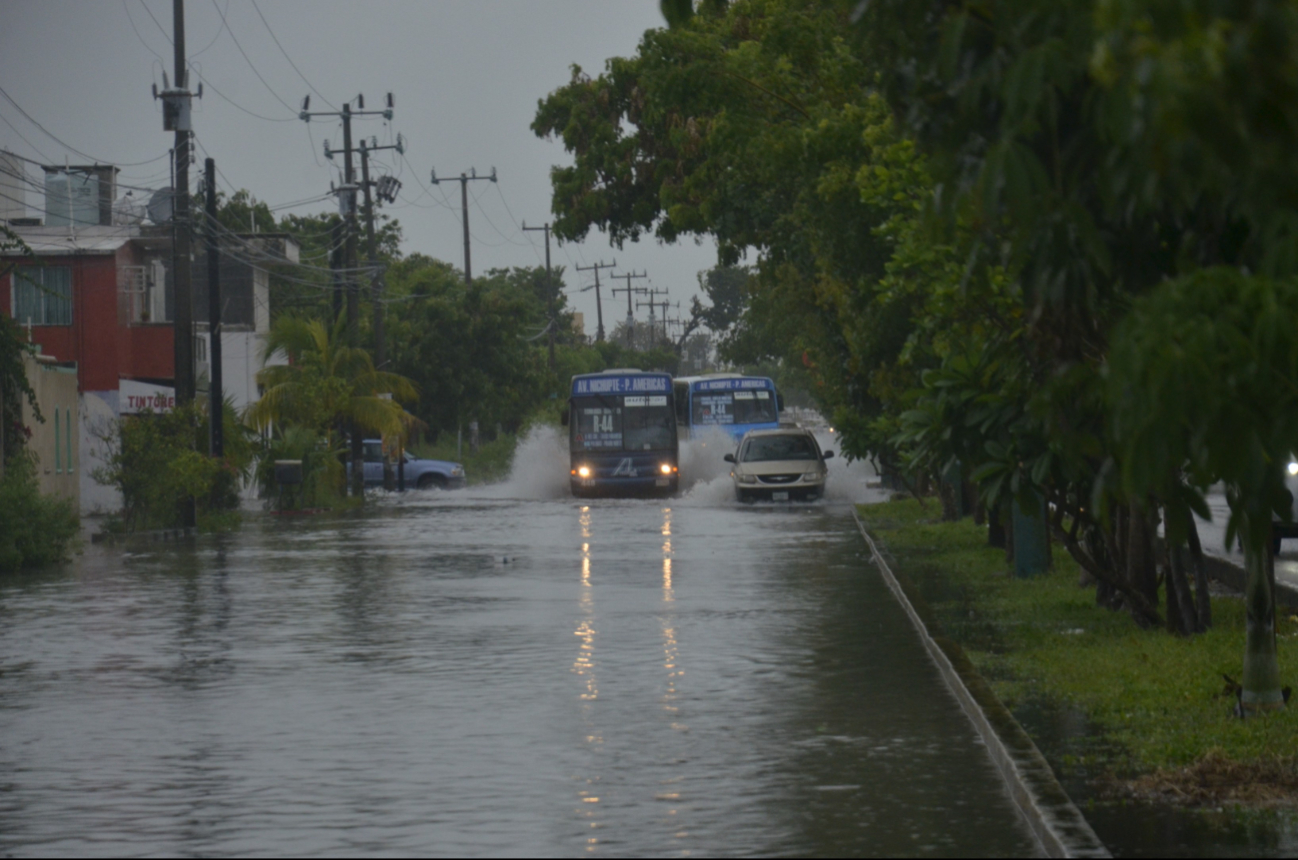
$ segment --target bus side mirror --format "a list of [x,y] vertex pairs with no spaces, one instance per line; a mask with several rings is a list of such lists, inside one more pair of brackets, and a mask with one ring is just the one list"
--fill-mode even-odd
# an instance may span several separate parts
[[723,456],[724,461],[731,463],[736,463],[736,460],[734,454],[728,453]]
[[560,421],[562,426],[567,427],[569,424],[569,409],[565,407],[561,410],[560,415]]
[[777,409],[782,412],[785,408],[785,400],[783,394],[777,390],[776,395]]
[[825,451],[822,456],[822,460],[828,460],[834,456],[834,451]]

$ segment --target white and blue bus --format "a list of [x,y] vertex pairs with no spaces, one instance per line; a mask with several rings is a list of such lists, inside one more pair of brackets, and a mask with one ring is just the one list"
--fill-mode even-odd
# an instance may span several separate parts
[[678,378],[674,380],[677,422],[681,438],[692,438],[709,428],[723,429],[737,442],[749,430],[778,428],[782,398],[771,379],[733,374],[714,374],[703,376]]
[[676,492],[679,481],[679,452],[672,380],[667,373],[645,372],[635,369],[617,369],[599,373],[573,376],[567,416],[570,440],[570,477],[572,492],[577,496],[614,495],[664,495]]

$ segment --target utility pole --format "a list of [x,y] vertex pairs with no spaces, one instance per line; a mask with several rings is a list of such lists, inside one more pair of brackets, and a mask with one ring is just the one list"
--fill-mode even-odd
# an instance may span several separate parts
[[205,161],[206,229],[206,245],[209,310],[209,395],[210,455],[214,458],[223,458],[223,393],[221,323],[221,297],[219,277],[219,240],[217,230],[217,204],[215,182],[215,160],[209,157]]
[[634,329],[633,294],[641,294],[646,292],[645,288],[632,288],[631,283],[632,278],[642,278],[647,277],[647,273],[627,273],[623,275],[615,275],[610,272],[610,278],[619,277],[626,277],[628,285],[624,288],[617,288],[611,289],[611,293],[625,292],[627,296],[627,304],[626,335],[628,348],[634,348]]
[[[184,0],[173,0],[173,35],[175,88],[171,87],[163,70],[163,92],[159,93],[155,84],[153,88],[154,99],[162,98],[164,131],[174,131],[173,164],[173,272],[174,300],[173,343],[174,387],[177,406],[185,406],[192,402],[195,394],[192,265],[190,202],[188,177],[192,126],[191,115],[192,95],[188,89],[188,81],[184,23]],[[184,527],[193,527],[196,517],[193,499],[182,502],[181,519]],[[201,85],[197,96],[203,95]]]
[[[649,311],[649,327],[651,335],[651,341],[657,339],[657,334],[655,312],[656,305],[655,296],[660,295],[664,296],[668,293],[667,289],[650,288],[644,291],[648,296],[648,300],[644,302],[637,302],[637,308],[642,307],[647,307]],[[663,333],[666,338],[666,313],[664,309],[664,328]]]
[[[173,0],[174,89],[170,85],[163,71],[163,92],[153,87],[154,98],[163,100],[164,131],[174,131],[173,166],[174,175],[173,200],[173,229],[174,341],[173,352],[175,396],[178,407],[192,402],[195,392],[193,342],[193,304],[190,202],[189,197],[189,177],[192,95],[188,89],[187,59],[185,47],[184,0]],[[185,524],[191,526],[192,510]]]
[[543,231],[545,238],[545,260],[547,279],[547,293],[549,300],[550,325],[549,330],[549,368],[553,371],[556,363],[555,354],[557,315],[557,304],[558,286],[554,284],[551,266],[550,245],[550,235],[551,225],[548,221],[540,227],[528,227],[524,221],[521,228],[525,231]]
[[600,262],[586,267],[576,266],[577,271],[594,271],[595,279],[594,287],[582,288],[582,292],[594,289],[596,294],[597,304],[597,331],[596,342],[603,342],[605,338],[605,331],[602,316],[602,303],[600,289],[599,272],[600,268],[611,268],[616,267],[616,259],[611,263]]
[[[375,366],[381,369],[386,363],[386,354],[382,300],[383,283],[377,255],[374,206],[371,190],[374,183],[379,185],[378,192],[381,199],[392,203],[401,183],[388,175],[383,178],[387,182],[371,183],[369,176],[369,157],[371,152],[382,149],[396,149],[400,154],[404,154],[404,142],[399,134],[395,145],[379,147],[375,138],[372,146],[367,147],[363,138],[360,145],[362,178],[367,236],[367,266],[371,267],[372,277],[371,289],[373,330],[375,341]],[[395,487],[391,460],[388,455],[388,446],[383,444],[383,487],[390,492]]]
[[[350,101],[344,103],[341,111],[309,111],[310,95],[305,96],[299,118],[308,123],[313,116],[336,116],[342,120],[344,135],[344,185],[336,189],[344,224],[343,254],[345,274],[348,345],[354,347],[358,345],[359,314],[358,282],[356,278],[357,264],[357,211],[351,123],[353,116],[379,115],[390,121],[393,115],[394,101],[392,94],[388,92],[385,110],[365,111],[363,94],[356,97],[358,110],[352,110]],[[363,456],[363,442],[359,428],[353,424],[350,428],[351,491],[355,498],[364,498]],[[333,158],[326,141],[325,151],[326,157]]]
[[404,155],[404,141],[399,134],[394,145],[379,146],[376,138],[368,147],[362,138],[360,145],[362,179],[361,184],[364,195],[367,238],[367,266],[372,267],[372,283],[371,287],[373,322],[375,341],[375,366],[381,368],[386,362],[386,351],[382,302],[383,285],[382,274],[378,266],[374,203],[371,191],[375,186],[381,201],[393,203],[402,183],[392,177],[386,176],[374,182],[369,179],[369,158],[371,153],[381,150],[392,149]]
[[[459,181],[462,188],[462,216],[464,251],[464,266],[466,286],[472,286],[470,239],[469,216],[467,192],[467,185],[469,181],[489,180],[493,183],[497,182],[496,168],[492,167],[490,176],[476,176],[476,168],[471,168],[468,174],[461,173],[459,177],[444,181]],[[434,169],[429,177],[432,184],[439,185],[443,181],[437,177]]]

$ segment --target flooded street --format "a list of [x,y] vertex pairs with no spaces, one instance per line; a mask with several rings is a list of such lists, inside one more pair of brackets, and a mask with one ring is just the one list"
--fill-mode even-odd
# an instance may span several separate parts
[[0,590],[0,848],[6,854],[576,854],[1025,855],[1036,849],[975,734],[940,680],[909,624],[867,561],[844,500],[806,506],[739,506],[719,480],[669,500],[579,502],[567,497],[560,475],[477,490],[384,497],[361,513],[338,516],[250,517],[241,533],[185,543],[90,549],[64,570],[6,582]]

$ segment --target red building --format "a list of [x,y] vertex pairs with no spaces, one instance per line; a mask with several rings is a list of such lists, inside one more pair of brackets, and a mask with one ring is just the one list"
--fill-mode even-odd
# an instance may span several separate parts
[[31,340],[40,346],[40,352],[62,362],[77,362],[80,392],[117,392],[121,378],[173,384],[173,327],[165,315],[155,322],[127,313],[134,274],[151,269],[152,260],[161,260],[164,249],[169,253],[169,241],[142,237],[139,229],[117,226],[79,227],[74,233],[63,227],[27,227],[17,231],[38,258],[31,261],[11,252],[5,262],[15,267],[0,278],[0,308],[29,330]]

